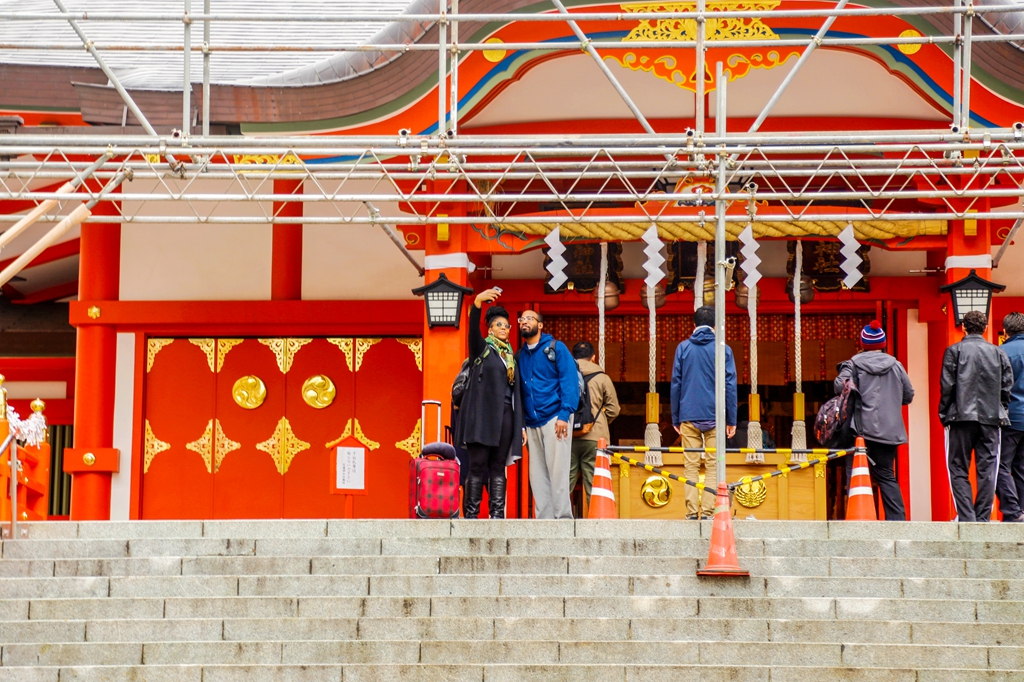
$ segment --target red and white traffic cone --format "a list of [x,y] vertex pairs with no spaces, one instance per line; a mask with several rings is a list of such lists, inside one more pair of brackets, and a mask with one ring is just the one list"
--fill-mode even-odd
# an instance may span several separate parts
[[589,509],[588,519],[618,519],[617,514],[610,467],[610,458],[606,449],[607,445],[605,438],[599,438],[598,443]]
[[732,525],[728,486],[724,481],[720,481],[718,487],[708,561],[703,568],[697,571],[697,576],[745,577],[749,577],[749,572],[739,567],[735,539]]
[[849,485],[846,520],[855,521],[878,521],[871,482],[865,442],[862,437],[857,437]]

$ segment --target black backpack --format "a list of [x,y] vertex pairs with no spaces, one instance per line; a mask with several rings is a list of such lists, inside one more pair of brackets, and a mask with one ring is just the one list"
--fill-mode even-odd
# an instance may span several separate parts
[[[574,362],[577,370],[578,386],[580,399],[573,417],[573,431],[579,430],[581,435],[588,433],[597,419],[592,411],[592,407],[587,384],[587,380],[595,374],[584,376],[578,362],[574,357]],[[554,365],[557,361],[555,348],[557,341],[552,339],[543,351],[546,356]]]
[[853,421],[859,402],[859,393],[856,382],[856,367],[853,365],[853,378],[845,380],[841,393],[822,405],[817,414],[814,425],[814,433],[816,438],[821,445],[830,449],[853,448],[856,436]]
[[471,358],[467,358],[464,362],[452,385],[451,393],[452,405],[457,409],[461,406],[461,402],[465,394],[469,379],[470,370],[471,366],[479,365],[490,353],[491,347],[487,345],[481,355],[471,362]]

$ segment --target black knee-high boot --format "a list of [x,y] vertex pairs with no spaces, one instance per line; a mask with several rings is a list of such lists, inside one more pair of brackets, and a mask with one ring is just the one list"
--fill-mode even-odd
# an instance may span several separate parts
[[480,507],[482,498],[484,483],[484,478],[470,474],[465,487],[465,496],[463,502],[463,517],[469,519],[475,519],[479,517]]
[[505,475],[492,475],[489,481],[488,487],[489,499],[489,514],[491,519],[504,519],[506,506],[506,485],[507,481]]

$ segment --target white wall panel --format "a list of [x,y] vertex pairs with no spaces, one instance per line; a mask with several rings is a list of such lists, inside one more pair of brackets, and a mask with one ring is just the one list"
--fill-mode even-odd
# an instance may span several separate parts
[[931,520],[930,453],[930,421],[933,417],[930,407],[928,360],[928,324],[919,321],[919,310],[911,309],[907,311],[907,371],[916,395],[908,410],[909,467],[910,497],[909,504],[910,518],[915,521]]

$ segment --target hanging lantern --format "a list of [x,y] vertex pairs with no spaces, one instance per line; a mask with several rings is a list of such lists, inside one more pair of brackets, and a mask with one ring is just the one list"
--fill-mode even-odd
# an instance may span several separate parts
[[[747,285],[743,283],[737,283],[735,290],[735,302],[738,307],[743,310],[747,310],[749,301],[749,289]],[[762,292],[762,288],[758,287],[756,289],[756,302],[759,304],[761,300]]]
[[716,289],[715,284],[715,279],[712,277],[705,277],[703,281],[702,293],[703,305],[707,306],[711,306],[715,305],[715,293]]
[[[605,283],[604,298],[604,306],[606,312],[617,308],[620,302],[620,291],[617,285],[613,281],[609,280]],[[600,294],[595,287],[594,297],[596,302],[600,298]]]
[[437,326],[450,326],[458,328],[462,312],[462,302],[465,295],[473,293],[473,289],[459,285],[449,280],[443,271],[437,279],[430,283],[412,290],[412,294],[424,296],[426,307],[426,315],[429,328]]
[[[800,296],[802,304],[810,303],[814,298],[813,279],[807,275],[802,275],[800,285]],[[790,302],[795,302],[793,291],[793,279],[791,278],[787,281],[786,292]]]
[[976,270],[972,269],[968,276],[952,283],[939,287],[940,292],[950,292],[952,301],[955,325],[960,326],[966,313],[973,311],[982,312],[988,319],[993,292],[1000,292],[1006,289],[1005,285],[998,284],[984,279],[976,274]]
[[[663,282],[654,286],[654,306],[656,309],[664,306],[666,302],[666,288]],[[648,290],[647,286],[641,287],[640,297],[642,305],[646,309],[650,309],[649,303]]]

